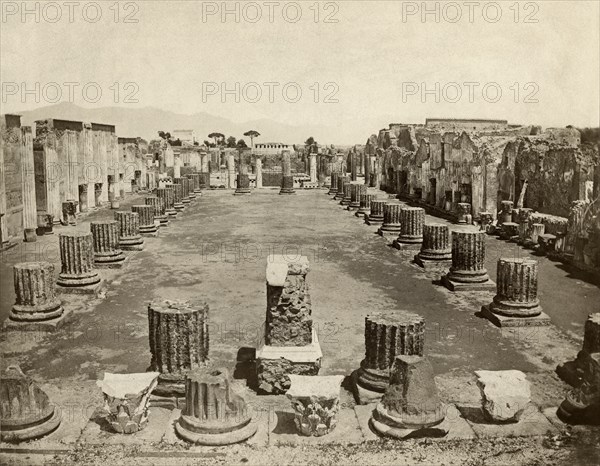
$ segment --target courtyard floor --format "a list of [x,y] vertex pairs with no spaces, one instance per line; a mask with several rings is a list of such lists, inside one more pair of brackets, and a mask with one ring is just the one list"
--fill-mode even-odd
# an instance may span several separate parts
[[[2,371],[10,364],[19,364],[63,411],[63,421],[58,430],[43,439],[16,446],[1,444],[6,462],[22,463],[71,460],[155,463],[178,462],[185,458],[195,462],[303,463],[374,462],[441,462],[452,464],[501,463],[522,454],[524,463],[597,461],[599,430],[590,427],[572,428],[562,425],[553,414],[569,387],[553,372],[558,364],[573,359],[580,348],[587,314],[600,311],[600,289],[566,266],[539,256],[539,295],[544,312],[552,318],[552,326],[502,331],[475,314],[490,302],[495,292],[452,293],[437,283],[440,278],[411,263],[416,251],[398,251],[376,233],[376,227],[368,226],[320,190],[299,191],[293,196],[280,196],[277,189],[261,189],[248,196],[233,196],[231,191],[206,191],[156,238],[145,238],[145,251],[131,253],[127,265],[121,270],[102,270],[104,289],[97,298],[65,296],[65,305],[76,313],[71,323],[56,333],[2,333]],[[357,407],[344,382],[339,430],[316,441],[296,436],[289,414],[292,410],[285,396],[259,396],[249,389],[246,396],[263,426],[251,444],[225,448],[189,448],[174,439],[168,427],[175,414],[154,409],[146,434],[135,437],[103,434],[90,419],[103,400],[96,382],[104,372],[146,372],[150,362],[146,307],[150,300],[200,298],[210,305],[210,356],[213,363],[229,369],[239,385],[245,385],[253,367],[239,355],[256,348],[266,315],[265,264],[274,254],[306,255],[310,262],[309,282],[313,316],[323,354],[322,375],[351,375],[364,356],[364,318],[368,313],[410,311],[424,316],[427,327],[425,353],[432,362],[441,398],[451,406],[467,406],[481,403],[473,371],[515,369],[525,372],[532,388],[532,400],[537,407],[528,431],[485,431],[472,425],[462,437],[440,441],[409,441],[400,444],[377,439],[364,424],[369,412]],[[0,320],[5,320],[14,301],[12,266],[20,261],[49,260],[60,270],[58,232],[71,228],[89,230],[89,221],[113,216],[109,209],[101,209],[84,215],[76,227],[57,227],[54,235],[39,237],[37,243],[21,244],[1,253],[0,288],[5,291],[0,298]],[[530,250],[487,236],[487,268],[494,281],[497,258],[529,256]],[[141,196],[130,196],[121,209],[140,202]],[[443,224],[446,220],[427,217]]]

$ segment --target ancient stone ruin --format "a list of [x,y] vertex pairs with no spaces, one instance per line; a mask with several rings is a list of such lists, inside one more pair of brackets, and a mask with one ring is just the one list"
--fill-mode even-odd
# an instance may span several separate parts
[[133,213],[137,213],[139,218],[139,231],[142,236],[149,236],[154,237],[158,236],[158,227],[155,223],[154,211],[155,211],[154,207],[149,205],[133,205],[131,208]]
[[93,241],[94,261],[94,266],[98,268],[120,268],[126,263],[126,257],[119,246],[119,224],[115,221],[98,221],[90,223],[90,227]]
[[414,258],[415,263],[426,269],[432,268],[437,270],[449,268],[452,263],[452,250],[450,244],[450,234],[448,226],[441,224],[425,224],[423,227],[423,240],[420,251]]
[[61,271],[58,276],[57,281],[57,285],[59,290],[64,293],[89,294],[96,294],[101,285],[101,278],[94,266],[94,258],[92,234],[87,232],[67,232],[59,234],[59,243],[61,262]]
[[118,211],[114,213],[114,217],[117,222],[119,229],[119,247],[126,251],[141,251],[144,247],[144,240],[140,233],[139,218],[139,214],[134,212]]
[[452,233],[452,265],[448,274],[442,277],[442,284],[452,291],[476,291],[489,289],[495,287],[494,282],[489,278],[485,265],[485,233],[481,231],[456,231]]
[[268,393],[285,393],[290,386],[289,375],[317,375],[320,368],[322,355],[316,332],[313,326],[311,302],[306,276],[309,270],[308,257],[302,256],[296,261],[290,261],[282,254],[269,257],[266,270],[267,282],[267,307],[264,340],[256,352],[256,366],[259,390]]

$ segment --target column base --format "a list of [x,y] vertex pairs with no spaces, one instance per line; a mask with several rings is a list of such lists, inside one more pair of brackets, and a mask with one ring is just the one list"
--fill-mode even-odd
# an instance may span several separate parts
[[355,214],[356,217],[362,217],[366,219],[370,213],[370,209],[366,209],[360,208],[359,209]]
[[166,214],[163,216],[155,217],[155,221],[156,219],[159,223],[158,224],[159,227],[167,227],[169,223],[168,217]]
[[24,242],[35,242],[37,241],[37,237],[36,230],[35,228],[28,228],[24,229]]
[[422,238],[417,240],[409,240],[411,241],[404,240],[400,238],[395,239],[392,244],[395,249],[402,250],[411,250],[420,249],[422,242]]
[[191,425],[194,419],[183,415],[175,422],[175,430],[178,436],[184,440],[196,445],[215,446],[221,446],[239,443],[245,441],[251,437],[256,433],[258,426],[257,422],[251,422],[251,418],[246,420],[233,428],[227,429],[222,427],[223,421],[214,421],[206,424],[214,426],[212,428],[208,427],[202,428],[200,423],[199,427],[204,432],[194,432],[186,428],[187,425]]
[[174,219],[177,217],[178,213],[175,209],[171,209],[173,210],[168,210],[167,209],[166,214],[169,219]]
[[[425,423],[421,426],[406,426],[402,424],[403,420],[390,415],[384,407],[379,403],[370,420],[370,424],[373,430],[381,436],[404,440],[415,438],[431,437],[438,438],[446,436],[449,432],[447,423],[443,423],[445,408],[440,402],[440,407],[436,409],[435,413],[431,413],[435,419],[429,423]],[[419,415],[419,417],[424,418],[425,414]]]
[[342,200],[343,198],[343,193],[337,192],[337,190],[332,200]]
[[151,237],[157,237],[158,235],[158,227],[155,225],[147,225],[143,226],[140,226],[139,229],[140,233],[142,236]]
[[187,198],[182,199],[182,203],[184,206],[188,206],[191,202],[191,200],[189,197]]
[[238,188],[234,193],[234,195],[250,195],[251,193],[251,192],[250,188]]
[[350,203],[347,208],[347,210],[352,211],[358,211],[360,208],[360,204],[356,204]]
[[119,249],[126,251],[142,251],[144,248],[144,241],[140,234],[140,236],[127,238],[119,238]]
[[345,206],[349,206],[351,203],[351,199],[349,198],[342,198],[340,202],[340,205]]
[[11,430],[3,429],[0,435],[2,441],[9,442],[20,442],[37,438],[42,437],[52,432],[57,429],[61,422],[61,411],[58,409],[54,409],[51,415],[41,422],[16,426]]
[[383,237],[387,237],[391,236],[395,237],[399,235],[401,229],[400,225],[387,225],[383,224],[378,230],[378,234]]
[[550,325],[551,321],[550,317],[546,314],[542,312],[538,315],[533,317],[522,317],[506,316],[495,314],[491,309],[489,304],[481,307],[481,315],[498,327],[519,327],[542,326],[546,326]]
[[285,194],[287,195],[296,194],[295,190],[292,188],[282,188],[279,193],[280,195]]
[[259,391],[271,394],[283,394],[289,389],[290,385],[288,374],[301,375],[317,375],[321,366],[322,354],[315,329],[313,327],[312,336],[312,344],[305,346],[291,346],[287,347],[266,345],[262,342],[256,353],[256,364],[258,387]]
[[329,189],[329,192],[328,190],[327,195],[335,195],[337,193],[337,189]]
[[384,371],[368,369],[364,369],[361,362],[361,368],[353,372],[352,379],[355,396],[359,404],[363,405],[378,402],[382,398],[389,383],[389,371]]
[[184,211],[185,207],[183,203],[176,203],[174,206],[174,210],[178,213],[180,213]]
[[196,196],[201,195],[202,195],[202,191],[199,187],[198,189],[194,189],[194,191],[193,191]]
[[414,262],[418,265],[426,270],[448,270],[452,266],[452,262],[451,258],[449,259],[429,259],[422,257],[418,254],[414,256]]
[[73,315],[72,310],[64,310],[61,305],[62,314],[60,316],[46,320],[31,321],[13,320],[10,316],[3,322],[3,329],[6,331],[41,331],[52,332],[58,330],[72,319]]
[[496,284],[492,280],[488,278],[482,282],[458,282],[453,280],[448,277],[448,275],[444,275],[441,279],[442,284],[448,289],[453,292],[460,291],[487,291],[496,289]]
[[383,217],[375,216],[367,215],[369,216],[365,216],[365,222],[367,225],[374,226],[382,225],[383,223]]
[[112,255],[94,255],[94,268],[114,269],[118,269],[123,267],[128,260],[128,256],[124,255],[121,250],[117,253]]
[[191,201],[195,200],[196,198],[196,192],[194,191],[190,193],[189,192],[188,196]]
[[101,287],[102,281],[98,275],[98,281],[94,283],[85,285],[69,284],[69,282],[63,281],[59,278],[59,281],[57,281],[57,291],[68,294],[97,294]]

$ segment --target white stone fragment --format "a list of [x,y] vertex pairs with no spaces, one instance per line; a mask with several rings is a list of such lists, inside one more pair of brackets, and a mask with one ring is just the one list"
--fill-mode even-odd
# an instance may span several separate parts
[[531,401],[530,383],[526,380],[526,375],[522,372],[517,370],[493,371],[480,370],[475,372],[478,378],[477,383],[481,391],[483,399],[483,408],[486,413],[492,420],[497,422],[518,421],[520,416]]

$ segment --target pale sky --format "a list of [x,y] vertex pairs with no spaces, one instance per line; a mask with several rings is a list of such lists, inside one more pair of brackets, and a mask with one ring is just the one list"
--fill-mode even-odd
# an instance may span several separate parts
[[[61,83],[77,82],[73,102],[83,106],[148,106],[190,115],[201,111],[239,122],[265,117],[292,125],[325,124],[351,124],[357,128],[357,143],[379,129],[372,123],[381,120],[380,128],[391,122],[423,123],[426,117],[509,119],[509,122],[547,126],[599,126],[599,32],[600,30],[598,1],[475,2],[472,23],[466,2],[427,2],[433,11],[438,4],[439,23],[433,13],[423,19],[419,11],[403,20],[402,11],[410,13],[423,2],[377,1],[319,2],[319,17],[316,23],[314,2],[276,2],[272,23],[269,17],[269,2],[226,2],[232,11],[239,7],[239,22],[232,13],[223,19],[219,13],[202,18],[202,7],[221,11],[223,2],[169,1],[120,2],[119,22],[115,22],[114,1],[98,2],[102,16],[95,24],[84,20],[95,18],[94,2],[76,2],[71,23],[68,4],[58,1],[43,12],[43,3],[28,2],[29,7],[40,11],[39,23],[33,13],[22,19],[21,2],[2,1],[1,52],[2,113],[23,111],[50,104],[40,90],[40,103],[35,102],[35,95],[21,96],[22,82],[30,89],[52,82],[60,83],[63,101],[69,101],[68,88]],[[82,100],[81,86],[97,82],[103,97],[96,104]],[[223,84],[233,90],[240,83],[240,102],[235,103],[233,95],[224,95],[229,101],[222,104],[218,88]],[[259,83],[262,97],[254,103],[244,99],[241,88],[246,85],[247,98],[256,98],[254,86],[247,83]],[[295,88],[303,91],[297,103],[285,101],[282,91],[284,83],[288,85],[288,98],[295,98]],[[203,83],[217,83],[217,94],[203,96]],[[423,86],[434,91],[438,82],[440,103],[435,102],[436,94],[419,95]],[[266,82],[274,82],[273,102],[270,102]],[[121,84],[117,103],[114,102],[114,82]],[[139,103],[123,102],[129,91]],[[331,91],[338,102],[324,103]],[[51,101],[55,95],[52,86],[45,86]],[[127,12],[137,23],[124,23]],[[250,21],[256,16],[259,6],[262,15],[254,24]],[[469,84],[473,83],[473,102],[470,102]],[[500,12],[503,16],[495,23],[490,21]],[[503,96],[495,103],[497,87]],[[328,13],[336,23],[324,21]],[[299,11],[302,15],[297,22],[292,22]],[[315,96],[315,83],[318,83],[319,95]],[[51,24],[59,12],[62,18]]]

